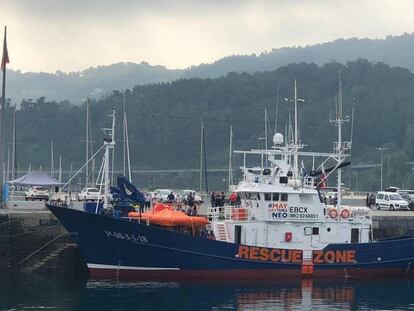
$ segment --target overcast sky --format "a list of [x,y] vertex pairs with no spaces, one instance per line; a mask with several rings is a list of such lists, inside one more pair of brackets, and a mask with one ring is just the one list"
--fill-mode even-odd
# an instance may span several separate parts
[[270,1],[248,0],[152,0],[148,1],[138,0],[0,0],[0,25],[8,25],[8,43],[11,68],[26,71],[75,71],[98,65],[106,65],[122,61],[141,62],[164,65],[170,68],[182,68],[212,61],[231,54],[251,54],[282,47],[312,44],[342,38],[358,37],[381,38],[391,35],[414,32],[414,0],[345,0],[276,0]]

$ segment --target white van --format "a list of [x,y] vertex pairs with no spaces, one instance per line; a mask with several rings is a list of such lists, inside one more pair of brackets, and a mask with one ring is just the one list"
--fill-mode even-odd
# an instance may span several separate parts
[[402,198],[399,193],[393,192],[378,192],[376,196],[376,201],[375,201],[377,209],[379,210],[382,208],[391,210],[400,209],[404,209],[408,210],[408,202],[403,199]]

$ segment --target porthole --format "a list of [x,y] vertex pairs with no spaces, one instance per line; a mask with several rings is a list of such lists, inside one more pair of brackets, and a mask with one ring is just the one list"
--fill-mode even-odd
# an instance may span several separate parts
[[327,228],[327,231],[330,232],[331,230],[331,228]]

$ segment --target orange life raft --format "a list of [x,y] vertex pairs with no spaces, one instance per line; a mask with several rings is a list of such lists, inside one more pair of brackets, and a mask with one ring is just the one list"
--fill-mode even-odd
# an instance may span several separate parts
[[179,226],[193,227],[194,226],[204,226],[209,223],[206,218],[198,216],[189,216],[184,213],[180,211],[175,211],[171,205],[163,204],[158,203],[154,206],[152,210],[141,214],[137,212],[129,212],[127,217],[134,218],[139,218],[147,221],[151,224],[155,224],[168,227]]

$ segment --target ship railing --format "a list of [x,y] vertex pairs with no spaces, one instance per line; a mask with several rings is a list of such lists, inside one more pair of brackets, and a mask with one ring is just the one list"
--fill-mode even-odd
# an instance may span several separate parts
[[225,210],[224,206],[219,206],[217,207],[209,207],[207,210],[207,215],[209,220],[224,220],[225,218]]
[[224,206],[220,207],[212,207],[208,208],[207,215],[208,213],[208,219],[211,221],[216,220],[238,220],[236,221],[248,220],[252,218],[251,216],[252,216],[249,209],[238,206]]
[[303,187],[304,186],[306,188],[313,188],[311,189],[315,188],[315,178],[310,176],[306,176],[304,179]]

